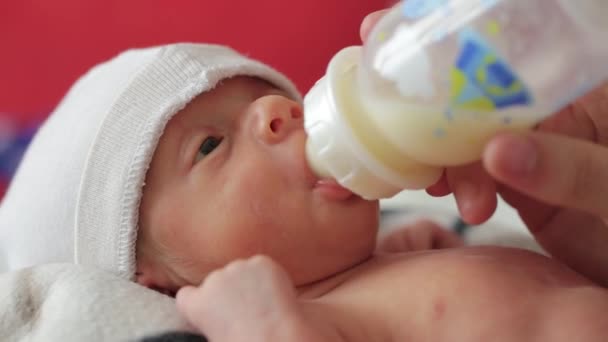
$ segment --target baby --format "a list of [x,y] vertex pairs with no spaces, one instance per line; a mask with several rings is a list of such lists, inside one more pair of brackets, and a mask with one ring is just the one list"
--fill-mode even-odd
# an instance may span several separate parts
[[[215,341],[404,341],[409,340],[602,341],[608,331],[608,291],[550,258],[520,250],[491,247],[471,247],[421,250],[415,246],[460,245],[456,238],[429,225],[401,231],[390,237],[392,254],[375,250],[378,227],[378,203],[361,199],[331,181],[313,176],[305,160],[301,101],[295,87],[277,71],[221,46],[179,44],[129,51],[97,67],[79,80],[35,137],[0,209],[0,248],[4,253],[6,270],[50,262],[73,262],[102,268],[169,295],[177,294],[177,303],[196,328]],[[410,244],[422,237],[428,242]]]

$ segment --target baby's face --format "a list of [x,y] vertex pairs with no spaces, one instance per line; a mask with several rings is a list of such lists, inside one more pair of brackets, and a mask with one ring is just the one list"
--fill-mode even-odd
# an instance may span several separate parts
[[138,234],[138,272],[150,274],[149,269],[154,269],[154,281],[140,281],[149,285],[173,289],[186,284],[197,284],[211,271],[235,259],[264,253],[284,265],[297,285],[309,283],[349,267],[367,258],[373,250],[377,231],[378,204],[347,195],[313,176],[305,161],[305,136],[301,106],[288,98],[285,93],[260,80],[249,78],[234,78],[199,96],[169,122],[157,147],[147,177],[140,212],[140,230]]

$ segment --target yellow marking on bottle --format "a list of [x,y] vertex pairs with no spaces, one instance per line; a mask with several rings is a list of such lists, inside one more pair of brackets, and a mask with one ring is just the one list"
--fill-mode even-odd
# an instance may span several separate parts
[[501,26],[498,21],[494,20],[492,20],[487,23],[486,28],[487,33],[491,36],[496,36],[500,34],[501,32]]

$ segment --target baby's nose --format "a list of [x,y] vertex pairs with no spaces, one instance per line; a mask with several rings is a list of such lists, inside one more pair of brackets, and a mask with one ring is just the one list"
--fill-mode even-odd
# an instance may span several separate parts
[[279,95],[271,95],[260,98],[254,102],[253,107],[255,118],[255,133],[261,141],[271,144],[275,144],[284,140],[289,134],[295,130],[302,128],[303,115],[301,107],[298,103]]

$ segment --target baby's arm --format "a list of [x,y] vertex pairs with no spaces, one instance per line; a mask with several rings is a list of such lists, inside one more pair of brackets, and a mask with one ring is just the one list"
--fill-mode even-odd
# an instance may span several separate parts
[[307,342],[312,341],[327,342],[342,341],[335,329],[323,322],[306,316],[297,300],[294,288],[286,272],[270,258],[263,256],[256,256],[249,259],[236,261],[210,274],[199,287],[184,287],[177,293],[177,306],[193,326],[208,337],[210,341],[247,341],[252,342],[261,341]]
[[433,249],[438,249],[458,247],[465,245],[463,240],[453,232],[444,229],[434,222],[426,220],[422,220],[404,226],[379,237],[377,245],[376,252],[393,253],[417,251]]

